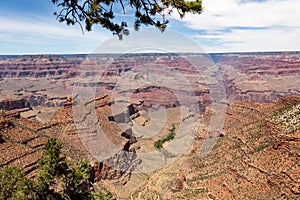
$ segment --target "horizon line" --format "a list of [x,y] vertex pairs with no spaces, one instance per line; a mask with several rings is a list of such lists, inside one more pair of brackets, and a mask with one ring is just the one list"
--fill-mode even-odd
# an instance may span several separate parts
[[126,53],[122,52],[118,52],[96,53],[85,53],[81,52],[67,53],[12,53],[4,54],[0,53],[0,56],[30,56],[49,55],[111,55],[130,54],[242,54],[261,53],[300,53],[300,50],[275,50],[273,51],[231,51],[225,52],[227,51],[221,52],[144,52],[132,53],[128,52]]

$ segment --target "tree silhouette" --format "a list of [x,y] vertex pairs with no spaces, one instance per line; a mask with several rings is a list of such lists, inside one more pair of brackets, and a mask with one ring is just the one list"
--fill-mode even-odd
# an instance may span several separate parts
[[[64,22],[69,25],[79,24],[83,32],[82,24],[85,24],[85,28],[87,31],[91,31],[93,25],[97,24],[109,30],[114,34],[118,35],[121,40],[123,35],[129,35],[128,22],[122,20],[119,22],[115,19],[116,13],[120,13],[120,11],[125,14],[133,15],[135,19],[133,26],[135,30],[139,29],[141,25],[148,25],[157,27],[159,30],[164,31],[168,23],[165,15],[170,15],[174,10],[179,14],[181,18],[185,16],[186,13],[199,14],[203,11],[202,0],[196,0],[192,1],[184,0],[82,0],[84,1],[76,0],[52,0],[52,3],[56,4],[60,11],[54,13],[59,21],[60,22]],[[126,9],[128,7],[133,11],[126,13]]]

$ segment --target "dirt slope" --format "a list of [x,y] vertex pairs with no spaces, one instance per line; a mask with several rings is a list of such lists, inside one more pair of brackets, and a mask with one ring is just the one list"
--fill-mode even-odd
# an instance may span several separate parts
[[[300,198],[300,132],[297,128],[290,132],[290,126],[294,127],[299,117],[299,111],[300,97],[286,97],[274,103],[259,103],[241,102],[228,106],[224,130],[220,135],[211,135],[219,140],[209,155],[204,158],[198,158],[201,145],[206,138],[206,129],[210,114],[209,107],[205,112],[203,120],[193,145],[184,155],[174,162],[158,171],[150,173],[143,173],[127,174],[100,164],[94,168],[99,187],[105,186],[113,192],[118,199],[256,199],[295,199]],[[44,124],[21,118],[17,112],[1,112],[0,119],[1,136],[0,141],[1,167],[11,163],[22,167],[29,176],[33,175],[42,147],[43,142],[50,137],[56,137],[64,142],[64,150],[68,155],[70,160],[80,157],[93,160],[92,156],[86,150],[79,138],[73,122],[71,100],[69,99],[63,108],[59,110],[48,124]],[[101,127],[112,134],[108,138],[115,143],[120,143],[120,148],[125,147],[129,140],[121,136],[121,132],[114,122],[107,119],[111,114],[111,101],[109,97],[103,96],[94,100],[98,118],[101,119]],[[281,115],[285,117],[289,123],[282,124],[280,120]],[[133,150],[138,152],[139,148]],[[139,166],[136,162],[135,168]],[[124,160],[120,162],[128,162]]]

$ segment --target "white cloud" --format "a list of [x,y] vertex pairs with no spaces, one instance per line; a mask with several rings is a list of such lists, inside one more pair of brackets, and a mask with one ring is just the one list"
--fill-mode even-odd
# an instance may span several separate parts
[[67,26],[64,24],[60,24],[56,21],[51,20],[39,17],[35,19],[28,19],[1,17],[0,20],[0,31],[1,35],[0,39],[0,43],[5,43],[10,45],[10,52],[8,52],[4,49],[0,50],[0,53],[4,54],[15,53],[73,53],[71,51],[89,53],[112,35],[107,32],[96,30],[82,34],[81,30],[79,26]]
[[208,35],[195,35],[192,37],[199,41],[208,40],[216,40],[216,46],[208,45],[202,46],[209,52],[222,52],[245,51],[243,52],[252,51],[290,51],[299,50],[299,39],[300,27],[291,29],[287,28],[277,27],[278,28],[262,29],[235,29],[228,32],[224,32],[220,33],[218,32],[212,33]]
[[203,1],[204,8],[204,12],[200,16],[188,14],[183,20],[190,27],[196,29],[207,29],[233,27],[262,27],[283,25],[286,26],[299,26],[299,22],[300,14],[299,10],[300,8],[300,4],[298,0],[270,0],[262,2],[251,1],[247,3],[242,3],[238,0],[214,0],[212,1],[206,0]]
[[300,17],[300,4],[299,0],[274,0],[258,1],[222,0],[203,0],[204,11],[200,16],[188,14],[183,19],[183,21],[187,27],[196,30],[204,30],[207,34],[198,35],[193,38],[201,38],[200,43],[204,40],[215,41],[213,42],[219,46],[207,45],[204,47],[209,51],[244,51],[285,50],[299,50],[300,38],[300,25],[299,21]]

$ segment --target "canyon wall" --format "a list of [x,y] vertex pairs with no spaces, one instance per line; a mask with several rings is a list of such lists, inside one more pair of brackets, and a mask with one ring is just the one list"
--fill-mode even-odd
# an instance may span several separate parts
[[[122,55],[114,54],[92,55],[40,55],[4,57],[0,60],[0,108],[10,110],[24,108],[38,109],[44,112],[42,108],[51,108],[55,110],[63,105],[68,96],[72,96],[76,92],[73,87],[94,88],[97,93],[121,93],[130,95],[130,99],[145,99],[145,106],[150,107],[154,104],[161,104],[167,107],[176,107],[183,101],[187,104],[197,104],[202,112],[211,102],[211,87],[205,72],[191,64],[189,57],[199,57],[212,58],[201,65],[213,65],[220,76],[216,78],[225,90],[227,102],[241,101],[264,102],[271,102],[283,96],[299,95],[300,53],[296,52],[280,52],[276,53],[236,53],[203,55],[199,54],[128,54]],[[182,80],[187,81],[189,88],[183,85]],[[183,99],[179,100],[177,94],[181,94]],[[153,77],[157,77],[158,82],[154,83]],[[150,84],[144,80],[152,78]],[[138,85],[143,81],[144,85]],[[174,89],[169,85],[175,85]],[[123,91],[118,91],[119,87]]]

